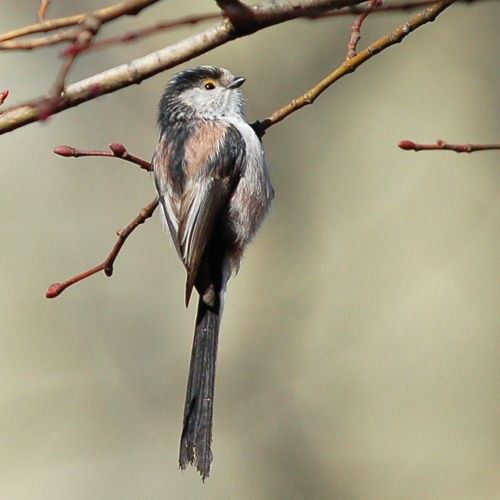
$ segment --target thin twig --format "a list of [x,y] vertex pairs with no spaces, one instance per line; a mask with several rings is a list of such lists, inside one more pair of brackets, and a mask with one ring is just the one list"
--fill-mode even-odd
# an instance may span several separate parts
[[126,15],[134,16],[146,8],[161,0],[127,0],[111,6],[96,10],[90,13],[84,13],[66,17],[53,19],[44,20],[35,24],[13,30],[0,35],[0,42],[17,38],[37,33],[45,33],[62,28],[71,26],[75,26],[85,21],[89,16],[97,19],[103,23],[106,23]]
[[[112,276],[114,263],[124,244],[129,235],[140,225],[152,216],[159,202],[158,198],[156,198],[142,209],[136,218],[132,221],[123,229],[116,232],[118,239],[108,256],[102,263],[61,283],[55,283],[50,286],[46,293],[46,298],[55,298],[67,288],[72,285],[97,273],[103,271],[108,277]],[[99,151],[81,150],[65,145],[59,146],[54,149],[54,153],[66,158],[71,157],[77,158],[82,157],[112,157],[119,158],[134,164],[147,171],[151,171],[152,167],[151,163],[128,153],[125,147],[119,143],[112,143],[109,145],[110,151]]]
[[334,83],[343,77],[353,72],[364,63],[380,52],[391,46],[401,42],[411,33],[418,28],[426,24],[435,20],[438,15],[455,2],[455,0],[435,4],[411,19],[399,28],[369,46],[353,58],[345,61],[334,71],[311,89],[304,94],[293,100],[288,104],[274,112],[271,116],[261,121],[257,121],[252,125],[258,134],[262,136],[268,128],[283,120],[291,114],[305,106],[313,104],[318,97],[328,88]]
[[118,45],[125,43],[133,42],[145,37],[167,30],[187,25],[192,25],[211,20],[216,20],[221,18],[221,14],[205,14],[203,15],[188,16],[176,20],[161,22],[149,27],[114,37],[97,41],[90,44],[86,47],[82,47],[79,51],[90,51]]
[[[181,63],[249,33],[238,31],[227,18],[218,24],[157,51],[142,57],[67,86],[63,96],[51,114],[57,113],[98,97],[141,82],[164,70],[174,67]],[[252,6],[257,20],[252,27],[253,32],[296,18],[317,16],[321,9],[328,11],[334,9],[359,4],[362,0],[308,0],[306,6],[301,6],[299,0],[275,0]],[[38,120],[38,107],[36,102],[29,101],[0,113],[0,135]],[[354,64],[348,72],[353,71]]]
[[[61,283],[55,283],[50,286],[46,294],[46,298],[53,298],[58,296],[63,291],[70,286],[92,275],[102,271],[108,276],[112,276],[114,263],[119,253],[127,238],[138,226],[146,221],[154,212],[158,204],[157,198],[142,209],[138,216],[128,225],[122,230],[117,231],[118,239],[107,258],[99,265]],[[112,157],[119,158],[134,164],[147,171],[151,171],[152,167],[151,163],[130,154],[122,144],[118,143],[112,143],[109,145],[110,151],[99,151],[79,150],[70,146],[65,145],[56,147],[53,152],[63,157]]]
[[89,16],[79,30],[78,36],[76,38],[63,53],[64,60],[62,65],[55,80],[51,94],[48,98],[41,101],[38,105],[38,114],[39,120],[44,120],[50,117],[62,99],[67,77],[76,59],[81,52],[80,48],[86,47],[90,44],[92,39],[98,32],[101,26],[101,22],[97,19]]
[[[175,20],[159,22],[154,25],[135,31],[114,37],[93,42],[89,45],[84,47],[78,47],[80,52],[105,48],[135,41],[171,29],[188,25],[194,25],[206,21],[221,19],[221,13],[212,13],[208,14],[195,15],[183,17]],[[15,51],[16,50],[31,50],[54,45],[68,41],[75,41],[80,31],[80,28],[71,28],[58,33],[53,34],[46,36],[33,38],[22,40],[17,39],[0,42],[0,51],[5,50]]]
[[104,271],[105,275],[109,277],[112,276],[114,263],[120,251],[129,235],[140,225],[153,215],[159,202],[158,198],[156,198],[142,209],[138,215],[123,229],[116,232],[118,239],[108,256],[101,264],[67,280],[62,283],[55,283],[50,285],[46,293],[46,298],[54,298],[61,294],[65,289],[74,284],[99,272]]
[[45,19],[47,10],[50,4],[50,0],[41,0],[39,9],[37,15],[37,19],[38,23],[42,22]]
[[84,157],[115,157],[132,163],[149,172],[152,171],[152,164],[140,158],[130,154],[122,144],[118,143],[112,143],[109,145],[110,151],[79,150],[70,146],[64,145],[56,147],[53,152],[58,155],[64,157],[71,157],[75,158]]
[[31,50],[54,45],[68,41],[74,41],[81,30],[78,28],[72,28],[67,30],[42,37],[32,38],[25,40],[19,40],[15,39],[0,42],[0,51]]
[[363,23],[367,16],[376,8],[382,6],[382,0],[369,0],[369,1],[363,13],[361,13],[357,19],[352,23],[351,33],[351,37],[348,45],[348,49],[346,59],[347,60],[351,59],[357,55],[356,50],[357,45],[361,37],[360,31]]
[[451,144],[441,140],[437,140],[436,144],[420,144],[407,140],[403,140],[398,143],[398,147],[404,150],[419,151],[444,150],[453,151],[459,153],[470,153],[478,151],[493,150],[500,150],[500,144]]

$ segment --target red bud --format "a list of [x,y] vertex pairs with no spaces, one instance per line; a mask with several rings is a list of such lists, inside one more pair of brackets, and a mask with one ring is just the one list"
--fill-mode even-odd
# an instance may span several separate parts
[[118,143],[111,143],[109,146],[110,150],[112,151],[114,155],[120,157],[124,157],[127,153],[126,149],[122,144]]
[[51,285],[50,285],[46,293],[46,298],[54,298],[58,296],[62,291],[61,284],[59,283],[55,283]]
[[7,97],[9,93],[9,90],[6,90],[0,93],[0,105],[3,104],[3,103]]
[[407,140],[403,140],[398,143],[398,147],[404,150],[412,150],[416,149],[416,145],[414,142]]
[[52,151],[56,154],[65,157],[76,157],[77,151],[75,148],[66,145],[62,145],[57,147]]

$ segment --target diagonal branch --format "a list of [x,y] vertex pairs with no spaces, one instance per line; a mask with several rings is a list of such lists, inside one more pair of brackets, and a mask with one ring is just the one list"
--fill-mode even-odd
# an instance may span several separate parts
[[418,28],[432,21],[456,0],[449,1],[435,4],[411,19],[403,25],[391,33],[383,37],[352,58],[344,61],[338,68],[315,86],[304,94],[293,100],[288,104],[274,112],[271,116],[262,121],[258,121],[251,125],[261,137],[268,128],[284,119],[294,112],[308,105],[313,104],[320,95],[334,83],[343,77],[353,72],[364,63],[380,52],[402,41],[411,33]]
[[[123,229],[116,232],[118,239],[108,256],[102,263],[61,283],[55,283],[50,286],[46,293],[46,298],[54,298],[61,294],[68,287],[99,272],[103,271],[108,277],[112,276],[114,263],[124,244],[129,235],[140,225],[153,215],[159,202],[158,198],[156,198],[142,209],[138,215]],[[110,151],[99,151],[79,150],[70,146],[63,145],[55,148],[53,152],[60,156],[77,158],[82,157],[112,157],[119,158],[134,164],[147,171],[151,171],[152,167],[151,163],[128,153],[125,147],[119,143],[110,143]]]
[[35,24],[13,30],[0,35],[0,42],[17,38],[37,33],[45,33],[66,27],[75,26],[84,22],[89,16],[97,19],[102,23],[106,23],[126,15],[134,16],[146,8],[161,0],[128,0],[117,4],[87,13],[79,14],[62,18],[50,19],[45,19]]
[[[68,86],[52,112],[54,114],[82,103],[131,85],[140,83],[146,79],[237,38],[292,19],[315,16],[322,12],[362,3],[362,0],[276,0],[259,4],[251,7],[256,19],[250,29],[247,25],[244,31],[240,31],[226,18],[214,26],[162,49],[125,64],[112,68]],[[0,114],[0,134],[22,127],[39,119],[39,108],[37,102],[30,102],[6,110]],[[154,0],[134,0],[139,4],[151,4]]]
[[382,0],[369,0],[363,13],[361,13],[357,19],[352,23],[351,33],[351,37],[348,45],[348,49],[346,59],[351,59],[356,56],[356,49],[358,44],[361,37],[361,33],[360,33],[362,25],[366,18],[373,10],[382,5]]
[[50,0],[41,0],[39,9],[37,15],[37,20],[40,24],[45,18],[50,2]]
[[99,272],[103,271],[108,277],[112,276],[114,263],[121,249],[129,235],[140,225],[153,215],[159,202],[158,198],[156,198],[141,210],[137,217],[132,220],[124,229],[117,231],[118,239],[107,258],[99,265],[61,283],[55,283],[50,285],[46,293],[46,298],[55,298],[67,288],[72,285]]

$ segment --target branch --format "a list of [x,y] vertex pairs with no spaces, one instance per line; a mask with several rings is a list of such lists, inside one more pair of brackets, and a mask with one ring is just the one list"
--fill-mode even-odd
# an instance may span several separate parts
[[[103,24],[109,22],[126,15],[134,16],[146,8],[161,0],[129,0],[88,13],[79,14],[62,18],[43,20],[37,23],[4,33],[0,35],[0,42],[10,40],[24,36],[39,33],[44,33],[71,26],[75,26],[85,22],[88,17],[92,17],[99,20]],[[42,11],[42,5],[39,11]]]
[[50,0],[41,0],[40,6],[37,15],[37,19],[38,23],[42,22],[45,19],[46,13],[50,3]]
[[435,20],[438,15],[455,2],[455,0],[435,4],[411,19],[399,28],[369,46],[357,55],[351,59],[346,60],[333,72],[311,89],[304,94],[293,100],[288,104],[274,112],[271,116],[262,121],[258,121],[251,125],[261,137],[268,128],[283,120],[294,112],[308,105],[313,104],[318,97],[328,88],[334,83],[343,77],[351,73],[374,56],[384,50],[402,41],[411,33],[418,28],[426,24]]
[[398,143],[398,147],[404,150],[420,151],[439,150],[447,150],[459,153],[470,153],[478,151],[493,150],[500,150],[500,144],[462,144],[464,145],[451,144],[441,140],[437,140],[436,144],[418,144],[408,140],[403,140]]
[[[211,14],[205,14],[188,16],[170,21],[164,21],[148,27],[92,43],[85,47],[80,47],[79,52],[91,50],[101,49],[109,46],[127,43],[167,30],[188,25],[192,25],[211,20],[221,20],[221,13],[213,13]],[[80,28],[72,28],[61,32],[46,36],[34,38],[30,38],[26,40],[11,40],[0,42],[0,51],[30,50],[50,46],[69,41],[73,41],[77,38]],[[71,45],[69,50],[75,50]],[[63,49],[63,55],[67,51]]]
[[149,172],[153,171],[151,163],[133,155],[129,154],[125,147],[119,143],[112,143],[109,145],[110,151],[79,150],[68,145],[59,146],[54,149],[54,153],[64,157],[72,157],[76,158],[83,157],[115,157],[132,163]]
[[127,238],[139,225],[143,224],[146,220],[152,216],[159,202],[158,198],[156,198],[141,210],[137,217],[123,229],[116,232],[118,239],[116,243],[107,258],[101,264],[78,275],[62,283],[55,283],[50,285],[46,293],[46,298],[54,298],[61,294],[68,287],[90,276],[99,272],[104,271],[105,275],[109,277],[112,276],[114,263],[119,253]]
[[[136,218],[132,221],[123,229],[116,232],[118,239],[107,258],[99,265],[61,283],[55,283],[51,285],[46,293],[46,298],[55,298],[67,288],[72,285],[92,275],[102,271],[109,277],[112,275],[114,263],[124,244],[129,235],[140,225],[152,216],[159,202],[158,198],[156,198],[142,209]],[[151,171],[152,167],[151,163],[128,153],[126,149],[122,144],[117,143],[110,144],[110,151],[97,151],[79,150],[70,146],[63,145],[55,148],[53,152],[60,156],[77,158],[82,157],[112,157],[119,158],[134,164],[147,171]]]
[[[51,284],[46,293],[46,298],[54,298],[61,294],[68,287],[99,272],[103,271],[108,277],[112,276],[114,263],[124,244],[129,235],[140,225],[152,216],[159,202],[159,198],[156,198],[141,210],[137,217],[132,220],[125,228],[116,232],[118,239],[108,256],[101,264],[63,282]],[[99,151],[79,150],[70,146],[63,145],[55,148],[53,152],[60,156],[77,158],[82,157],[115,157],[132,163],[147,171],[152,171],[152,167],[151,163],[128,153],[125,147],[119,143],[110,143],[110,151]]]
[[382,6],[382,0],[369,0],[369,1],[364,11],[352,24],[351,36],[350,40],[348,44],[348,50],[347,54],[346,59],[351,59],[356,56],[356,48],[359,41],[361,37],[360,33],[361,27],[364,21],[369,14],[376,8]]
[[[95,98],[141,82],[146,79],[237,38],[283,22],[301,17],[310,17],[329,10],[362,3],[362,0],[278,0],[259,4],[251,7],[255,17],[252,27],[240,32],[227,18],[214,26],[162,49],[125,64],[112,68],[68,86],[55,107],[50,111],[54,114]],[[0,134],[16,129],[40,119],[39,106],[47,97],[34,102],[28,102],[0,113]],[[117,6],[134,4],[151,5],[155,0],[133,0]],[[102,10],[98,19],[109,18],[102,14]],[[114,12],[115,18],[119,12]]]
[[[163,21],[148,27],[122,35],[94,42],[85,48],[81,48],[80,51],[94,50],[124,43],[128,43],[167,30],[178,27],[197,24],[204,21],[221,19],[221,13],[210,13],[183,17],[172,21]],[[75,40],[79,32],[77,27],[47,36],[18,40],[24,33],[11,39],[5,39],[12,33],[16,33],[26,28],[0,35],[0,51],[30,50]],[[312,20],[325,18],[358,15],[363,16],[369,12],[378,13],[393,11],[404,11],[417,9],[435,4],[437,0],[416,0],[403,3],[388,4],[383,6],[377,6],[374,10],[370,5],[369,1],[367,5],[360,7],[355,5],[334,12],[312,13],[303,16]],[[60,28],[56,23],[50,31],[54,31]],[[470,3],[476,0],[456,0]],[[63,20],[74,20],[75,16]],[[232,15],[225,14],[230,20]],[[93,17],[94,12],[87,15]],[[219,5],[225,3],[219,0]],[[225,7],[226,12],[231,10]],[[256,17],[252,14],[252,20]]]
[[92,39],[98,32],[101,26],[101,22],[96,18],[88,17],[82,27],[78,29],[79,32],[74,41],[64,53],[64,60],[54,84],[52,93],[50,97],[39,104],[38,110],[40,120],[44,120],[53,114],[53,111],[62,98],[62,94],[64,90],[67,77],[76,59],[81,52],[80,48],[85,48],[90,44]]
[[176,20],[161,22],[149,27],[144,28],[140,30],[130,32],[125,34],[91,43],[91,44],[86,47],[81,49],[87,51],[105,48],[105,47],[118,45],[135,41],[142,38],[167,30],[187,25],[192,25],[211,20],[217,20],[221,18],[221,14],[204,14],[202,15],[197,15],[184,17]]

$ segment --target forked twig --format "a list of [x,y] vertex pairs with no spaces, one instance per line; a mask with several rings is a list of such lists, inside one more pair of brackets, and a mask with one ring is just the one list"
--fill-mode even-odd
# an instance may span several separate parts
[[50,285],[46,293],[46,298],[54,298],[61,294],[65,289],[74,284],[99,272],[104,271],[105,275],[109,277],[112,276],[114,263],[120,251],[129,235],[140,225],[153,215],[159,202],[158,198],[156,198],[141,210],[137,217],[132,220],[125,228],[116,232],[118,239],[107,258],[99,265],[69,279],[61,283],[55,283]]
[[50,0],[41,0],[39,9],[37,15],[37,19],[38,23],[42,22],[45,18],[46,16],[47,10],[50,4]]
[[437,3],[415,16],[400,27],[372,44],[351,59],[347,59],[336,69],[319,83],[302,95],[293,100],[288,104],[277,110],[269,117],[261,121],[257,121],[252,124],[258,135],[262,136],[268,128],[272,126],[286,118],[291,114],[305,106],[313,104],[320,95],[334,83],[343,77],[351,73],[374,56],[387,48],[400,42],[416,29],[426,24],[434,21],[434,19],[457,0],[449,0],[449,1]]
[[[112,275],[114,263],[126,240],[131,233],[140,225],[153,215],[159,202],[158,198],[156,198],[142,209],[138,215],[123,229],[116,232],[118,239],[108,256],[102,263],[61,283],[55,283],[50,286],[46,293],[46,298],[54,298],[61,294],[65,289],[74,284],[99,272],[103,271],[108,277]],[[147,171],[151,171],[152,167],[151,163],[128,153],[126,149],[122,144],[117,143],[110,144],[110,151],[97,151],[81,150],[65,145],[54,148],[54,152],[60,156],[77,158],[82,157],[115,157],[132,163]]]
[[348,49],[346,59],[347,60],[351,59],[357,55],[356,51],[357,45],[361,37],[360,31],[363,23],[367,16],[376,8],[382,6],[382,0],[369,0],[365,8],[364,12],[360,14],[358,18],[352,23],[351,33],[351,37],[348,45]]

